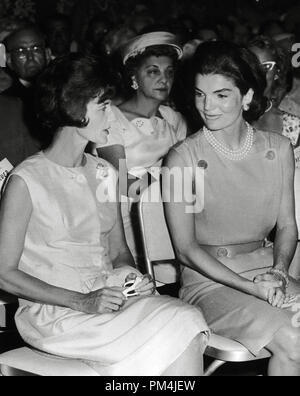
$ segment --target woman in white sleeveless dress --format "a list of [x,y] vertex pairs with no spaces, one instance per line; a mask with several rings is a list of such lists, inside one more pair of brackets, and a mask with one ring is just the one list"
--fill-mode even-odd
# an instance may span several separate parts
[[[38,92],[39,102],[38,113],[47,133],[52,136],[52,141],[48,148],[25,161],[14,170],[8,181],[2,204],[0,223],[0,288],[20,297],[20,307],[16,315],[16,324],[21,335],[27,343],[40,350],[64,357],[82,359],[101,375],[202,375],[202,355],[207,342],[208,328],[200,311],[172,298],[153,295],[155,291],[153,281],[133,268],[134,263],[125,241],[116,193],[117,174],[108,162],[83,153],[89,141],[98,143],[107,141],[107,130],[106,99],[109,95],[106,69],[93,60],[73,54],[55,61],[48,67],[40,81]],[[125,282],[140,277],[140,282],[135,289],[137,296],[126,299],[124,286]]]

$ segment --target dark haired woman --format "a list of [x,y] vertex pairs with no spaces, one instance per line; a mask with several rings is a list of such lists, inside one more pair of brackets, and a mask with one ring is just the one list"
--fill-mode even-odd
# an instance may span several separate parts
[[122,207],[122,211],[126,237],[130,249],[136,260],[138,255],[138,249],[134,232],[138,225],[137,219],[131,211],[132,199],[136,199],[136,189],[130,189],[133,183],[136,187],[137,180],[142,179],[145,184],[153,166],[160,168],[162,160],[174,144],[185,139],[187,131],[186,124],[181,115],[163,104],[167,102],[173,83],[176,64],[178,60],[182,55],[182,49],[177,45],[175,36],[167,32],[155,32],[139,36],[129,42],[124,49],[123,60],[132,88],[132,94],[129,100],[118,107],[111,107],[111,128],[107,143],[97,150],[100,156],[114,165],[116,169],[120,169],[120,160],[123,160],[124,167],[121,172],[122,175],[129,173],[128,191],[121,191],[130,198]]
[[[109,72],[92,60],[74,54],[53,62],[41,77],[38,90],[39,106],[38,115],[53,140],[48,148],[27,160],[15,169],[9,179],[1,207],[0,224],[0,288],[20,297],[20,307],[16,315],[16,322],[20,333],[26,342],[37,349],[56,355],[84,360],[101,375],[202,375],[202,354],[205,347],[207,327],[200,312],[196,309],[168,297],[153,296],[154,288],[153,281],[133,268],[133,260],[126,244],[116,197],[116,175],[111,165],[103,160],[84,154],[87,142],[105,143],[108,137],[108,121],[105,109],[111,95],[107,78]],[[126,300],[124,293],[124,281],[141,277],[135,289],[138,296]]]
[[[262,132],[253,128],[250,124],[261,115],[265,109],[264,91],[266,83],[264,74],[255,55],[248,50],[229,43],[217,42],[202,44],[195,55],[191,77],[193,83],[190,89],[194,92],[195,104],[203,119],[205,127],[180,145],[170,151],[166,161],[167,168],[181,170],[181,174],[187,175],[186,168],[190,169],[191,181],[184,180],[186,186],[192,185],[190,191],[186,188],[184,201],[180,203],[174,199],[165,204],[167,219],[178,257],[183,264],[181,299],[202,308],[212,331],[238,341],[256,355],[265,347],[273,354],[269,367],[269,375],[300,375],[300,334],[297,311],[297,296],[300,292],[299,284],[288,276],[288,269],[294,255],[297,241],[294,194],[294,156],[289,140],[277,134]],[[165,176],[163,186],[165,198],[177,192],[179,179],[174,186]],[[276,224],[277,235],[274,247],[265,247],[264,241]]]
[[292,87],[293,81],[293,72],[290,60],[285,50],[280,47],[270,38],[262,36],[257,36],[249,43],[249,49],[257,56],[266,76],[267,84],[265,91],[265,95],[269,101],[265,112],[257,123],[258,127],[262,129],[282,134],[290,138],[295,146],[300,132],[300,119],[296,116],[280,110],[280,104]]
[[295,188],[297,223],[299,232],[298,239],[298,245],[295,257],[291,267],[291,273],[297,277],[300,277],[300,270],[299,266],[300,254],[300,198],[299,194],[300,186],[300,118],[295,115],[282,111],[279,107],[284,97],[291,88],[293,74],[292,67],[288,54],[271,39],[263,36],[257,36],[249,45],[249,49],[257,56],[264,71],[268,82],[265,94],[269,101],[268,106],[265,112],[256,123],[257,128],[263,131],[275,132],[283,135],[289,138],[294,148],[296,170],[295,173]]

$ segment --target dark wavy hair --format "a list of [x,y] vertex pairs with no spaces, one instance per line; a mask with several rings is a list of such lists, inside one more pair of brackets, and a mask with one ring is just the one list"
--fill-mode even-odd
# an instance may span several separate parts
[[35,100],[35,105],[37,116],[43,130],[43,149],[50,145],[57,131],[67,126],[82,128],[88,125],[89,121],[86,117],[87,108],[87,104],[92,100],[99,97],[99,102],[111,99],[114,95],[114,76],[111,74],[109,65],[105,62],[94,58],[78,54],[70,54],[52,61],[39,78],[37,82]]
[[243,96],[246,95],[250,88],[254,90],[254,96],[252,102],[248,111],[244,111],[244,116],[245,120],[251,123],[257,120],[265,112],[267,105],[267,98],[263,95],[266,88],[266,78],[257,58],[252,52],[245,48],[229,42],[219,41],[214,42],[207,42],[200,45],[197,50],[191,63],[190,72],[188,77],[189,83],[189,93],[193,96],[188,99],[195,102],[194,92],[196,75],[200,75],[218,74],[230,79],[240,91]]
[[275,98],[283,92],[283,96],[284,95],[291,91],[293,86],[293,71],[292,64],[289,53],[281,47],[272,39],[265,36],[261,35],[256,37],[249,43],[248,47],[250,50],[254,47],[270,52],[277,66],[278,76],[278,80],[275,81],[272,88],[272,93]]

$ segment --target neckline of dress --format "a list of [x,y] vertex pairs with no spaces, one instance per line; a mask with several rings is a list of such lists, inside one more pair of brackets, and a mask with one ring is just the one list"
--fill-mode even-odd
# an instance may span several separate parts
[[164,121],[165,119],[163,115],[161,109],[162,111],[162,105],[160,105],[158,111],[159,111],[159,115],[155,115],[151,117],[146,117],[140,116],[133,118],[135,119],[130,120],[126,117],[124,113],[120,108],[116,106],[116,107],[118,110],[127,121],[127,122],[132,123],[137,120],[146,120],[150,121],[154,119],[155,119],[159,120]]
[[164,121],[164,118],[162,118],[157,116],[153,116],[149,118],[145,117],[137,117],[130,121],[128,122],[134,123],[136,121],[140,120],[147,121],[151,122],[153,120]]
[[46,161],[54,166],[58,167],[58,168],[70,171],[77,172],[81,171],[86,167],[88,163],[88,159],[86,154],[84,152],[84,164],[76,167],[69,167],[61,165],[55,162],[50,159],[45,155],[44,151],[40,151],[40,154]]

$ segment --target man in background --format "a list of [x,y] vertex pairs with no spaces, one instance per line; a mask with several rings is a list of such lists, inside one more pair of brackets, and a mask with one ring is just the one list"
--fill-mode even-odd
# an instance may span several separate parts
[[[35,25],[32,25],[22,28],[9,35],[5,40],[7,66],[11,71],[13,78],[13,82],[10,88],[9,88],[1,94],[2,99],[1,103],[2,113],[7,106],[9,113],[8,117],[14,119],[20,110],[20,101],[22,105],[22,122],[24,122],[24,127],[34,139],[41,142],[42,136],[36,118],[34,107],[34,88],[36,80],[45,68],[50,60],[50,50],[46,47],[45,38]],[[1,134],[2,136],[4,126],[1,118]],[[5,102],[4,98],[13,99],[18,99],[14,101],[9,100]]]
[[50,51],[46,47],[45,39],[42,33],[34,26],[27,26],[29,27],[22,28],[9,35],[5,40],[7,65],[12,72],[14,77],[13,85],[3,93],[8,96],[18,97],[23,101],[30,97],[32,89],[37,78],[45,68],[50,59]]

